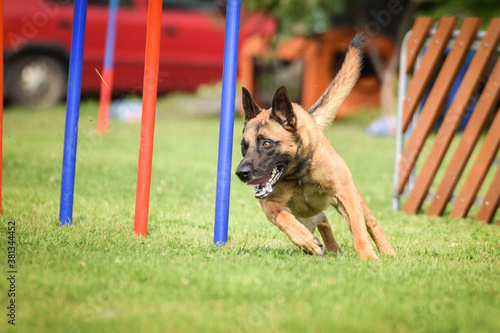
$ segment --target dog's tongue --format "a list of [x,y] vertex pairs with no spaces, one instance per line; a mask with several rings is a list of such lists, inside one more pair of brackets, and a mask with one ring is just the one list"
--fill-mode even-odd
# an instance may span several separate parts
[[257,179],[251,180],[246,183],[248,185],[264,185],[268,183],[271,177],[271,173],[269,173],[269,174],[259,179]]

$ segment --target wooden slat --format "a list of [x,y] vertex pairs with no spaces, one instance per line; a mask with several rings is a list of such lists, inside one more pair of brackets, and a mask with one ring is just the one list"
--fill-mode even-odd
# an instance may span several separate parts
[[420,115],[414,130],[403,152],[399,162],[397,192],[401,195],[406,183],[425,142],[439,113],[452,84],[463,62],[480,26],[481,20],[476,18],[466,18],[463,23],[460,32],[455,41],[438,75]]
[[[457,130],[483,73],[495,49],[500,37],[500,19],[492,22],[468,68],[451,105],[447,112],[438,132],[436,138],[419,174],[416,181],[404,206],[403,210],[408,213],[414,213],[419,210],[427,194],[430,187]],[[500,70],[493,75],[495,81],[500,77]]]
[[410,84],[403,102],[402,132],[405,132],[426,89],[441,59],[441,57],[457,23],[457,17],[445,17],[441,19],[435,33],[430,42],[427,49],[422,58],[422,62],[414,75]]
[[494,159],[500,145],[500,109],[496,115],[494,121],[489,129],[483,144],[476,160],[456,200],[449,217],[466,217],[469,210]]
[[498,100],[500,96],[500,59],[498,59],[494,68],[478,101],[475,107],[456,150],[450,162],[431,202],[425,213],[432,216],[440,216],[444,211],[463,172],[490,114]]
[[406,49],[406,66],[405,71],[408,75],[413,67],[420,51],[425,42],[431,28],[433,27],[434,19],[430,17],[418,17],[415,22],[408,37]]
[[491,223],[495,214],[499,207],[500,199],[500,166],[496,172],[494,179],[491,184],[489,189],[482,202],[479,210],[476,216],[476,220],[482,221],[486,222]]

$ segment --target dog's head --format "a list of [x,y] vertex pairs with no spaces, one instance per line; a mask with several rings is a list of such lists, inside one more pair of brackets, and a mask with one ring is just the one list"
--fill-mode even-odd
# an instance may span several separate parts
[[289,170],[292,163],[296,158],[297,152],[300,145],[297,129],[297,118],[285,88],[281,87],[277,91],[273,99],[272,106],[269,110],[262,110],[255,102],[248,91],[243,87],[243,106],[245,114],[245,125],[241,147],[243,158],[236,171],[237,176],[248,185],[253,185],[255,189],[255,197],[259,199],[265,199],[272,193],[276,184]]
[[[351,43],[342,66],[332,82],[314,105],[307,111],[298,105],[291,103],[285,88],[281,86],[276,92],[270,109],[262,110],[254,101],[247,89],[243,88],[243,105],[245,116],[245,127],[243,132],[242,149],[243,158],[236,171],[237,176],[244,182],[255,187],[255,197],[259,199],[265,199],[272,193],[276,184],[282,179],[298,180],[308,172],[311,154],[314,144],[311,140],[316,136],[303,133],[325,130],[333,120],[339,108],[358,80],[361,67],[363,44],[362,34],[358,34]],[[304,126],[307,130],[301,131]]]

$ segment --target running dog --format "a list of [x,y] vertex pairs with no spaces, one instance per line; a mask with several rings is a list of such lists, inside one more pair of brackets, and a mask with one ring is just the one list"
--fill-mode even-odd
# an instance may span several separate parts
[[329,86],[315,104],[307,111],[300,106],[290,101],[285,87],[281,87],[275,92],[271,109],[260,109],[246,88],[242,88],[242,99],[245,117],[245,122],[241,146],[243,159],[235,172],[240,180],[255,187],[255,196],[259,201],[268,220],[274,224],[304,251],[313,255],[323,255],[325,251],[319,239],[312,234],[317,227],[328,252],[337,252],[341,250],[333,235],[331,227],[323,211],[330,205],[334,206],[343,217],[353,234],[354,247],[361,259],[378,260],[369,237],[373,239],[380,253],[387,254],[395,254],[394,250],[356,188],[349,170],[343,159],[338,155],[323,132],[332,122],[339,108],[358,80],[362,62],[363,38],[359,33],[351,42],[341,69]]

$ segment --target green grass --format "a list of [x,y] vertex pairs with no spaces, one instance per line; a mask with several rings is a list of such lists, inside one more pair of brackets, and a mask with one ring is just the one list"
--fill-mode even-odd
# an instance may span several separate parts
[[[327,214],[335,229],[336,238],[344,250],[343,254],[314,257],[303,254],[275,227],[267,222],[250,189],[232,177],[229,241],[227,246],[219,248],[212,246],[218,135],[218,119],[214,117],[183,117],[160,109],[157,121],[148,238],[133,236],[133,222],[140,124],[114,123],[106,137],[95,134],[97,103],[90,101],[82,104],[75,190],[74,221],[72,227],[61,227],[58,221],[64,120],[65,109],[61,107],[43,113],[11,108],[6,110],[4,118],[4,154],[1,253],[7,253],[7,221],[16,221],[16,327],[7,326],[7,255],[1,255],[0,287],[1,331],[20,332],[382,332],[495,332],[500,326],[500,228],[496,225],[482,225],[470,219],[458,220],[407,215],[390,210],[394,141],[390,138],[368,138],[363,134],[367,119],[337,121],[328,132],[328,136],[349,165],[356,183],[398,253],[397,257],[381,257],[381,262],[363,262],[357,259],[350,233],[338,214],[332,208]],[[242,122],[238,119],[235,125],[234,168],[240,159],[239,144]]]

